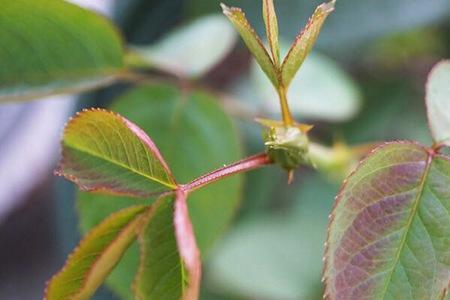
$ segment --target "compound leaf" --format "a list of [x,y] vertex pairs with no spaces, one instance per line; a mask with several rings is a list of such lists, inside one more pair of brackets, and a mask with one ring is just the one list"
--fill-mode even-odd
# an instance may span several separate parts
[[0,102],[27,100],[54,94],[78,92],[112,83],[123,70],[123,48],[121,39],[114,26],[101,16],[65,1],[37,0],[33,1],[21,0],[14,1],[0,0],[0,39],[2,43],[0,50]]
[[[240,146],[238,135],[230,119],[218,104],[218,99],[206,93],[196,90],[183,94],[178,88],[168,85],[157,85],[155,86],[143,86],[130,91],[115,102],[111,109],[133,121],[141,128],[148,132],[170,166],[179,183],[185,183],[222,165],[238,160],[243,156]],[[208,251],[230,222],[241,199],[242,177],[237,175],[213,184],[190,194],[188,206],[198,245],[204,258],[208,255]],[[78,203],[79,214],[83,231],[87,230],[111,213],[128,205],[139,204],[143,200],[83,192],[79,194]],[[107,280],[108,285],[123,299],[134,299],[131,290],[132,279],[129,275],[135,273],[138,267],[138,248],[133,244]],[[145,200],[151,203],[153,199]]]
[[128,208],[115,213],[105,220],[91,231],[83,240],[78,247],[69,257],[63,269],[51,279],[47,287],[45,299],[50,300],[72,299],[76,300],[89,299],[91,297],[120,259],[125,251],[135,239],[138,229],[142,222],[141,216],[148,207],[144,205],[129,207]]
[[360,165],[343,186],[337,198],[330,225],[327,244],[325,274],[327,299],[345,300],[362,299],[440,299],[449,282],[450,266],[450,159],[416,144],[408,142],[396,142],[386,144],[377,149],[366,159]]
[[155,145],[147,135],[137,126],[119,115],[105,110],[93,109],[78,113],[68,124],[65,129],[62,144],[63,149],[62,158],[56,173],[74,182],[84,191],[96,191],[121,195],[129,195],[139,197],[147,197],[163,190],[174,189],[176,184],[168,167]]
[[426,100],[429,124],[435,143],[450,146],[450,70],[450,61],[446,60],[439,63],[434,67],[429,76],[426,88]]

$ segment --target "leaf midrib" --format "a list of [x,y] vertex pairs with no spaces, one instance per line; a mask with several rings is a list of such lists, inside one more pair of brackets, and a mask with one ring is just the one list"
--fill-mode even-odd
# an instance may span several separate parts
[[132,167],[115,160],[107,157],[108,156],[101,156],[98,154],[85,148],[73,145],[66,141],[65,140],[65,144],[69,147],[73,149],[84,153],[106,161],[111,163],[128,170],[136,174],[144,177],[152,181],[154,181],[163,185],[171,189],[175,189],[177,185],[167,182],[165,182],[157,178],[150,175],[144,173]]
[[433,156],[431,153],[427,153],[427,159],[425,169],[420,182],[419,187],[419,191],[415,199],[413,207],[410,215],[406,225],[406,229],[395,257],[395,261],[387,279],[384,286],[382,294],[382,299],[386,299],[386,295],[391,281],[395,270],[399,262],[401,254],[403,251],[407,238],[409,234],[412,223],[415,216],[424,192],[425,183],[427,180],[433,158]]

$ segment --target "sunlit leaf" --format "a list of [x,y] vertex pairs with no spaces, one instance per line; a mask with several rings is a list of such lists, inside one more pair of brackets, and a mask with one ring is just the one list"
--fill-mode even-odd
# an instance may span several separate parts
[[234,7],[228,7],[222,4],[223,13],[226,15],[240,34],[244,42],[247,46],[250,51],[253,55],[261,68],[268,77],[274,86],[277,87],[279,83],[277,72],[274,64],[270,56],[264,46],[262,42],[246,18],[244,13],[241,9]]
[[232,27],[223,16],[217,15],[211,15],[199,19],[185,27],[182,27],[171,33],[155,44],[148,46],[133,46],[130,54],[131,62],[144,66],[155,67],[181,76],[196,77],[202,76],[224,58],[230,51],[235,44],[237,35]]
[[273,63],[274,61],[275,66],[279,66],[280,62],[280,53],[278,37],[278,23],[273,1],[274,0],[263,0],[263,18],[265,23],[267,39],[269,41],[269,45],[271,50],[272,58]]
[[429,76],[426,89],[426,100],[429,124],[435,143],[450,146],[450,61],[442,61],[434,67]]
[[345,182],[337,198],[329,229],[329,235],[327,243],[325,274],[327,299],[345,300],[362,299],[439,299],[448,285],[450,270],[450,159],[411,142],[396,142],[383,145],[370,155]]
[[83,240],[75,251],[70,255],[66,264],[62,270],[52,278],[47,287],[45,299],[50,300],[72,299],[76,300],[89,299],[93,295],[98,287],[102,284],[106,277],[118,262],[125,251],[136,237],[139,227],[142,223],[141,217],[147,206],[134,206],[118,212],[112,215],[91,231]]
[[[361,94],[357,85],[334,61],[327,57],[316,53],[311,53],[305,61],[297,76],[294,78],[288,91],[288,98],[291,112],[296,116],[309,119],[330,121],[335,122],[344,121],[354,117],[359,110],[361,105]],[[263,107],[271,113],[278,115],[280,110],[276,93],[270,85],[267,79],[254,62],[251,68],[251,78],[254,88],[254,93],[261,98]]]
[[134,285],[136,297],[141,300],[148,299],[161,299],[176,300],[180,299],[197,300],[200,281],[200,267],[199,254],[188,215],[185,195],[180,191],[175,198],[171,196],[162,198],[157,201],[148,215],[146,223],[139,237],[141,252],[141,261]]
[[[170,166],[179,183],[187,183],[197,177],[243,157],[238,136],[231,121],[218,104],[218,99],[198,90],[183,95],[176,87],[164,86],[141,87],[133,90],[122,97],[112,106],[112,110],[120,113],[137,124],[149,134]],[[199,246],[203,257],[207,256],[210,248],[227,226],[233,216],[241,198],[242,176],[236,175],[196,191],[189,196],[189,210]],[[96,224],[109,213],[128,205],[132,205],[143,201],[125,197],[117,197],[88,193],[80,193],[78,204],[82,226],[84,231]],[[134,299],[130,289],[132,279],[130,275],[136,272],[138,263],[136,259],[139,255],[136,247],[132,247],[107,280],[110,287],[124,299]],[[145,201],[152,203],[151,199]]]
[[116,30],[106,19],[91,12],[64,1],[38,0],[29,1],[23,0],[12,1],[0,0],[0,38],[2,45],[0,49],[0,102],[9,101],[27,100],[54,94],[79,92],[111,83],[123,71],[123,52],[121,39]]
[[167,165],[155,145],[145,133],[137,126],[126,119],[114,113],[98,109],[85,110],[72,119],[65,128],[62,144],[63,149],[62,156],[57,173],[76,183],[82,191],[96,191],[114,194],[145,197],[164,190],[176,188],[175,181]]
[[284,58],[281,71],[282,81],[285,87],[289,86],[292,80],[308,54],[311,50],[315,43],[319,34],[321,28],[328,15],[334,10],[335,0],[333,0],[319,6],[316,10],[303,31],[298,35],[285,58]]

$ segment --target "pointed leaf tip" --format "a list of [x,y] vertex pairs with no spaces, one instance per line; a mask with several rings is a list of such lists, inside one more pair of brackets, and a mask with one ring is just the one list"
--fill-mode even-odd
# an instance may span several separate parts
[[266,34],[269,44],[272,56],[272,60],[275,66],[278,68],[280,63],[280,50],[279,41],[278,22],[273,0],[263,0],[263,17],[266,29]]
[[55,173],[75,182],[84,191],[96,191],[120,195],[126,195],[138,197],[146,197],[162,191],[176,188],[176,183],[167,165],[159,151],[152,141],[138,126],[119,115],[102,109],[84,110],[69,121],[64,131],[62,143],[62,158]]
[[140,226],[142,222],[141,218],[148,207],[144,205],[127,208],[113,214],[92,230],[86,236],[79,245],[69,257],[63,269],[52,278],[48,283],[45,293],[45,300],[50,300],[73,299],[80,300],[89,299],[95,292],[115,266],[126,250],[135,239]]
[[313,47],[317,39],[323,24],[327,17],[334,10],[335,4],[335,0],[330,2],[324,3],[318,6],[302,32],[297,36],[283,62],[281,69],[281,75],[283,84],[288,87],[294,77],[307,56]]
[[278,72],[271,57],[264,46],[261,40],[253,28],[248,21],[246,17],[244,12],[239,8],[233,7],[228,7],[222,3],[221,5],[224,15],[228,17],[228,18],[239,33],[244,42],[249,50],[255,58],[261,68],[268,77],[274,86],[277,87],[279,86]]

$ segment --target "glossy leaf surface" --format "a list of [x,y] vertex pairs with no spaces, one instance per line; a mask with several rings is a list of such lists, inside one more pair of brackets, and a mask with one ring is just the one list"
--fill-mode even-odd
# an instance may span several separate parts
[[199,77],[203,75],[223,59],[231,50],[237,39],[237,35],[232,27],[223,16],[217,15],[211,15],[199,19],[189,25],[180,28],[171,33],[153,45],[147,46],[137,46],[132,48],[132,55],[137,55],[137,62],[150,67],[155,67],[181,76],[194,77]]
[[364,160],[343,186],[337,198],[337,203],[331,218],[326,256],[325,274],[327,299],[338,299],[440,299],[448,284],[450,271],[450,163],[449,157],[435,154],[419,145],[407,142],[396,142],[383,145]]
[[450,144],[450,61],[442,61],[434,67],[429,76],[426,88],[426,100],[428,115],[429,125],[434,139],[437,144],[443,144],[449,146]]
[[115,28],[102,17],[91,12],[64,1],[39,0],[33,1],[19,0],[15,1],[1,0],[0,5],[0,39],[3,45],[0,49],[0,102],[9,101],[27,100],[54,94],[79,92],[111,83],[123,69],[123,52],[121,40]]
[[141,260],[134,286],[136,297],[143,300],[159,299],[176,300],[180,299],[197,300],[200,282],[200,267],[199,254],[188,215],[185,195],[181,192],[175,197],[170,196],[159,199],[147,217],[147,222],[139,238],[141,253]]
[[140,205],[131,207],[113,214],[92,230],[83,240],[75,251],[70,255],[66,264],[62,270],[52,278],[47,287],[45,299],[51,300],[70,299],[89,299],[103,282],[108,274],[115,266],[120,259],[125,251],[135,239],[139,228],[142,222],[141,216],[148,207]]
[[303,31],[298,35],[291,47],[283,62],[281,71],[282,81],[286,88],[289,85],[300,67],[308,54],[311,50],[315,43],[319,34],[321,28],[326,18],[334,9],[335,0],[320,5],[316,10]]
[[226,15],[237,30],[250,51],[253,55],[261,68],[268,77],[274,86],[277,87],[279,83],[277,72],[274,64],[270,56],[264,46],[261,40],[256,33],[246,18],[244,13],[241,9],[234,7],[228,7],[222,4],[223,13]]
[[63,148],[62,158],[58,168],[57,173],[76,183],[83,191],[96,191],[114,194],[145,197],[164,190],[176,188],[175,181],[167,165],[156,147],[149,137],[137,126],[119,115],[105,110],[95,109],[93,110],[85,110],[74,117],[65,128],[62,144]]
[[[179,183],[187,183],[197,177],[228,163],[238,160],[243,157],[239,144],[238,136],[230,120],[217,103],[218,99],[202,92],[196,91],[182,95],[177,88],[170,86],[154,86],[152,87],[140,87],[123,96],[112,106],[112,110],[116,111],[134,122],[146,131],[150,135],[169,165]],[[236,175],[192,193],[189,197],[189,210],[199,246],[203,257],[207,255],[209,250],[219,235],[223,233],[231,219],[240,200],[242,176]],[[117,197],[87,193],[81,193],[78,202],[82,227],[84,231],[96,224],[109,213],[128,205],[143,201],[125,197]],[[136,259],[139,255],[136,247],[132,247],[125,257],[107,280],[110,285],[123,299],[133,299],[130,289],[132,280],[129,275],[136,272],[138,263]],[[148,202],[154,201],[149,198]]]

